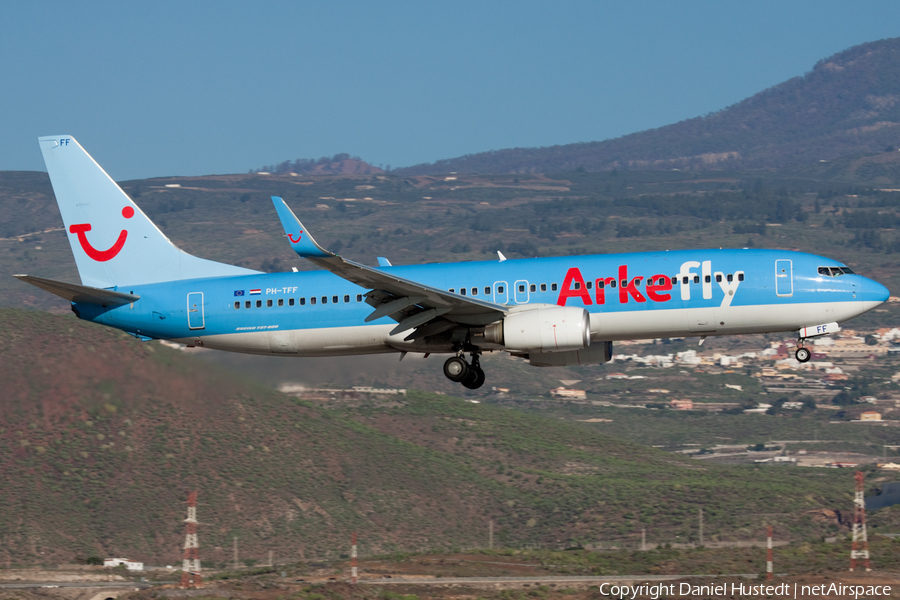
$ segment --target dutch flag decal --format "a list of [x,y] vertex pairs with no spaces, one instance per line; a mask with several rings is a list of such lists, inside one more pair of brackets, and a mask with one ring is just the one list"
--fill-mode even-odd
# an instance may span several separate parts
[[257,295],[261,294],[261,289],[252,289],[249,291],[250,295]]

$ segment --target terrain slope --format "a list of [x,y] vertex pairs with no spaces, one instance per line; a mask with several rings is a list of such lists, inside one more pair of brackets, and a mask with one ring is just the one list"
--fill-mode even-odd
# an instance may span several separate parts
[[187,490],[199,489],[202,557],[213,565],[230,561],[232,538],[239,537],[242,558],[262,558],[269,549],[286,561],[343,551],[351,532],[358,531],[364,551],[485,545],[487,521],[494,520],[497,543],[563,545],[601,540],[633,543],[647,526],[657,542],[692,540],[698,509],[705,509],[707,539],[757,539],[762,516],[798,538],[834,533],[840,525],[820,518],[821,508],[846,509],[851,474],[833,471],[779,471],[701,465],[668,453],[602,435],[581,424],[423,393],[327,407],[296,400],[197,361],[185,353],[63,316],[0,309],[0,474],[4,483],[0,501],[0,565],[64,562],[91,555],[125,556],[154,564],[179,560]]
[[474,154],[395,170],[398,175],[416,175],[455,172],[463,173],[544,172],[575,170],[649,169],[764,168],[792,166],[900,147],[900,37],[859,45],[819,61],[810,72],[772,87],[723,110],[670,125],[609,140],[538,148],[514,148]]

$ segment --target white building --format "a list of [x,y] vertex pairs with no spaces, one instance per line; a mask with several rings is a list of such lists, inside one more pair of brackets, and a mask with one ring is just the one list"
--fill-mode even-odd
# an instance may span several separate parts
[[582,390],[572,389],[568,389],[564,387],[559,388],[550,390],[551,397],[586,399],[586,391]]
[[105,558],[103,566],[109,568],[114,568],[123,565],[130,571],[144,571],[144,566],[142,562],[132,561],[126,558]]

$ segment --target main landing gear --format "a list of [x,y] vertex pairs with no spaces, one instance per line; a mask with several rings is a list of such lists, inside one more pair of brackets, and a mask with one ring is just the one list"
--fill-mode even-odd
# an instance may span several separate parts
[[798,347],[795,353],[795,357],[797,361],[801,363],[805,363],[809,361],[811,357],[810,351],[804,346],[805,340],[801,339],[798,343]]
[[461,351],[458,355],[450,358],[446,361],[443,368],[445,376],[452,381],[461,383],[465,387],[469,389],[478,389],[485,383],[485,373],[481,368],[479,362],[479,353],[472,352],[471,363],[467,363]]

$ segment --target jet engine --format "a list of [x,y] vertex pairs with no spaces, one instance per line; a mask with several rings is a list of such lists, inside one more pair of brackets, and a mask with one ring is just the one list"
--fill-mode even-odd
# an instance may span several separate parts
[[486,327],[484,333],[485,341],[502,345],[507,349],[524,351],[535,350],[546,352],[560,352],[580,350],[590,345],[590,315],[584,308],[570,307],[541,307],[509,314],[501,320]]

